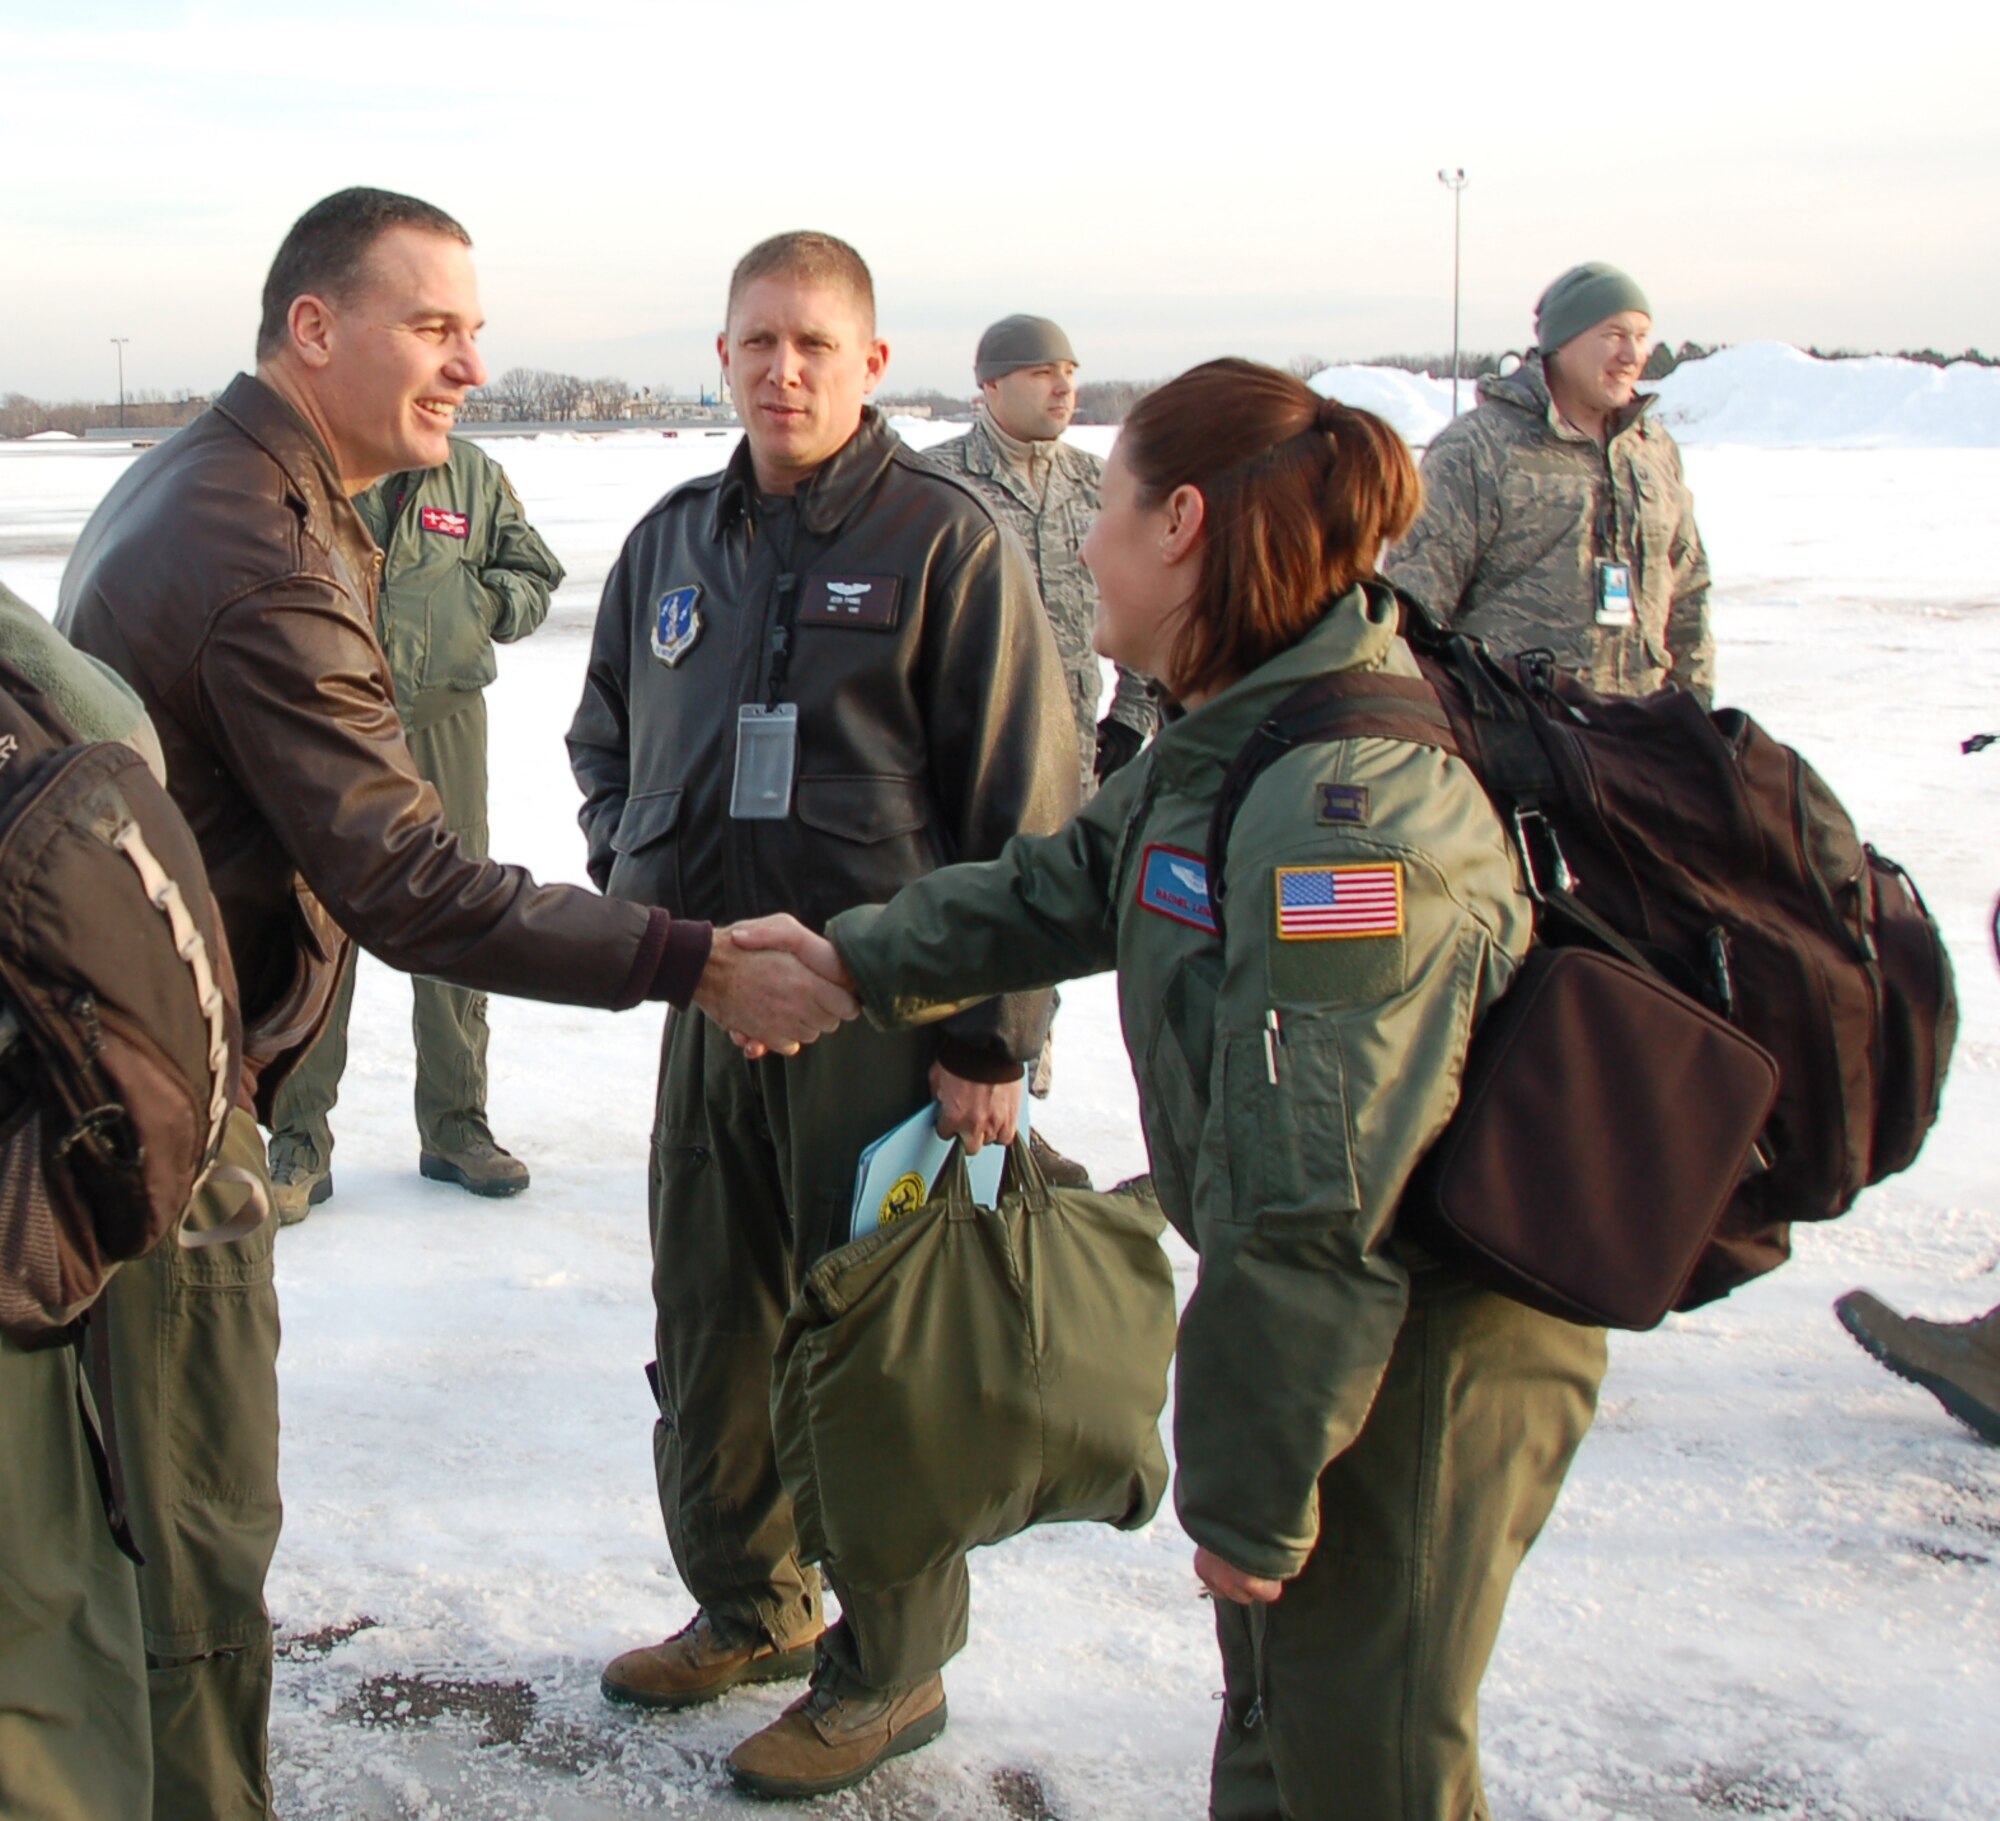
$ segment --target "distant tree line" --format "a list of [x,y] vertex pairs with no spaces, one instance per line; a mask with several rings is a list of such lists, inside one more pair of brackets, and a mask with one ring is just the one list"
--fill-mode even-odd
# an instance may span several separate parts
[[[0,394],[0,439],[20,439],[53,430],[81,436],[91,429],[119,427],[119,405],[80,400],[41,401],[17,392]],[[128,393],[122,418],[126,428],[177,428],[193,420],[208,404],[208,398],[182,389],[169,394],[154,388]]]
[[[2000,356],[1989,356],[1974,347],[1955,354],[1948,354],[1932,349],[1900,351],[1895,357],[1939,368],[1962,362],[1988,368],[2000,366]],[[1848,360],[1876,357],[1873,351],[1842,348],[1826,349],[1812,346],[1804,350],[1812,357],[1827,360]]]
[[[1395,369],[1442,378],[1452,378],[1452,357],[1447,353],[1395,354],[1376,356],[1357,364]],[[1662,379],[1683,361],[1701,358],[1714,350],[1692,342],[1684,342],[1676,349],[1664,343],[1654,345],[1641,376],[1649,380]],[[1461,350],[1458,359],[1458,378],[1474,379],[1499,372],[1509,358],[1519,359],[1519,351]],[[1334,363],[1312,355],[1302,355],[1287,363],[1290,370],[1306,378]]]
[[467,422],[514,422],[643,421],[683,415],[704,406],[674,397],[668,387],[634,386],[621,376],[587,377],[544,369],[513,367],[469,394],[461,419]]
[[947,393],[931,387],[877,393],[871,402],[888,415],[903,414],[925,416],[941,421],[970,418],[974,410],[974,403],[968,396]]
[[[1725,343],[1706,345],[1688,339],[1675,346],[1655,343],[1643,372],[1644,379],[1661,380],[1683,363],[1702,359],[1731,345]],[[1450,353],[1379,355],[1357,364],[1394,369],[1450,378],[1452,365]],[[1960,361],[1983,367],[2000,366],[2000,356],[1990,356],[1973,347],[1954,355],[1932,349],[1899,350],[1889,357],[1942,368]],[[1459,378],[1475,378],[1497,372],[1510,355],[1505,352],[1461,350],[1458,365]],[[1880,351],[1809,346],[1804,351],[1814,358],[1832,361],[1883,357]],[[1285,364],[1289,370],[1306,379],[1335,363],[1313,354],[1301,354]]]
[[[619,376],[588,377],[516,366],[470,394],[461,418],[467,423],[524,422],[647,421],[720,408],[705,398],[700,404],[675,398],[667,386],[635,388]],[[20,439],[51,430],[77,435],[120,425],[119,405],[86,400],[47,401],[10,391],[0,395],[0,440]],[[209,404],[208,396],[184,389],[137,389],[127,395],[122,422],[129,429],[167,429],[187,424]],[[1163,381],[1111,379],[1080,382],[1075,421],[1080,424],[1120,424],[1135,403]],[[876,401],[887,410],[924,411],[939,420],[970,418],[975,401],[932,388],[884,394]],[[1649,380],[1664,378],[1678,366],[1722,350],[1727,344],[1704,345],[1687,339],[1676,346],[1655,345],[1643,374]],[[1380,354],[1360,364],[1449,377],[1452,357],[1447,354]],[[1986,368],[2000,367],[2000,358],[1972,347],[1955,354],[1927,348],[1899,351],[1892,357],[1941,368],[1961,361]],[[1458,376],[1471,379],[1497,372],[1508,355],[1499,351],[1460,351]],[[1304,352],[1284,363],[1289,371],[1308,379],[1336,362]],[[1877,351],[1809,346],[1804,352],[1823,361],[1873,358]]]
[[[1077,405],[1073,422],[1086,425],[1119,424],[1135,402],[1163,381],[1104,380],[1079,382],[1077,389]],[[973,396],[949,394],[933,388],[878,394],[874,402],[891,415],[899,411],[928,415],[938,421],[968,421],[974,416],[977,401]]]

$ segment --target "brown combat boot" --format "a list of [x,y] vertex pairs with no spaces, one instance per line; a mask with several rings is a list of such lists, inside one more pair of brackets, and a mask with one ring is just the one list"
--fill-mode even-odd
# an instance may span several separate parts
[[912,1687],[880,1691],[861,1687],[823,1659],[815,1672],[814,1686],[777,1720],[736,1747],[726,1760],[732,1779],[745,1792],[765,1799],[803,1799],[841,1791],[861,1782],[889,1759],[913,1751],[934,1740],[946,1727],[947,1705],[940,1675]]
[[270,1174],[272,1207],[280,1226],[296,1224],[307,1218],[310,1208],[328,1201],[334,1192],[329,1168],[319,1168],[294,1160],[286,1160],[271,1167]]
[[705,1702],[741,1685],[795,1679],[811,1672],[819,1630],[782,1650],[760,1635],[741,1640],[720,1634],[705,1612],[698,1612],[684,1629],[660,1644],[627,1651],[613,1660],[602,1673],[600,1684],[602,1695],[611,1702],[657,1709],[676,1709]]
[[528,1167],[488,1137],[474,1136],[461,1150],[420,1153],[420,1174],[427,1179],[454,1184],[477,1196],[503,1199],[523,1192],[531,1185]]
[[1866,1292],[1856,1290],[1835,1303],[1837,1318],[1861,1347],[1897,1375],[1931,1392],[1946,1409],[1987,1441],[2000,1445],[2000,1306],[1973,1320],[1946,1324],[1900,1315]]

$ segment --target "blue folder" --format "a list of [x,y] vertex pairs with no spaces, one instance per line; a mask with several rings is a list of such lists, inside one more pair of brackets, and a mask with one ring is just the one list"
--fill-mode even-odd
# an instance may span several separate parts
[[[854,1240],[916,1212],[929,1200],[956,1142],[936,1132],[938,1106],[935,1101],[870,1144],[858,1159],[850,1238]],[[997,1203],[1007,1147],[991,1143],[966,1161],[974,1202],[991,1207]],[[1025,1140],[1030,1126],[1029,1096],[1023,1095],[1019,1119],[1020,1136]]]

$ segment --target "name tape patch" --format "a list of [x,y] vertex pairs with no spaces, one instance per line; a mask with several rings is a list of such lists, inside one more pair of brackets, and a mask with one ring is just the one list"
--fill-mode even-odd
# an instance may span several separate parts
[[1214,935],[1218,929],[1210,900],[1204,858],[1157,844],[1146,848],[1140,869],[1138,901],[1143,908]]
[[669,667],[676,666],[697,641],[703,629],[704,621],[696,605],[702,589],[697,585],[686,585],[672,590],[660,597],[656,608],[650,639],[653,655]]
[[897,624],[901,577],[896,575],[809,576],[798,616],[798,624],[858,629],[893,630]]
[[1274,883],[1278,939],[1288,941],[1401,935],[1403,931],[1403,870],[1400,861],[1375,864],[1276,868]]
[[437,507],[420,508],[420,526],[422,530],[465,541],[469,536],[469,518],[467,514]]

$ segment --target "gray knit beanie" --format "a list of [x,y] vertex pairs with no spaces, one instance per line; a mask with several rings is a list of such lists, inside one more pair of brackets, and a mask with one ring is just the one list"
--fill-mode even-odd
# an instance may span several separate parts
[[1076,357],[1063,330],[1049,318],[1017,313],[992,324],[981,337],[975,357],[975,377],[981,385],[1018,369],[1058,362],[1076,363]]
[[1635,309],[1651,316],[1651,307],[1637,283],[1623,272],[1605,262],[1590,262],[1570,268],[1549,285],[1537,303],[1535,325],[1537,347],[1544,356],[1552,354],[1578,336],[1612,316]]

